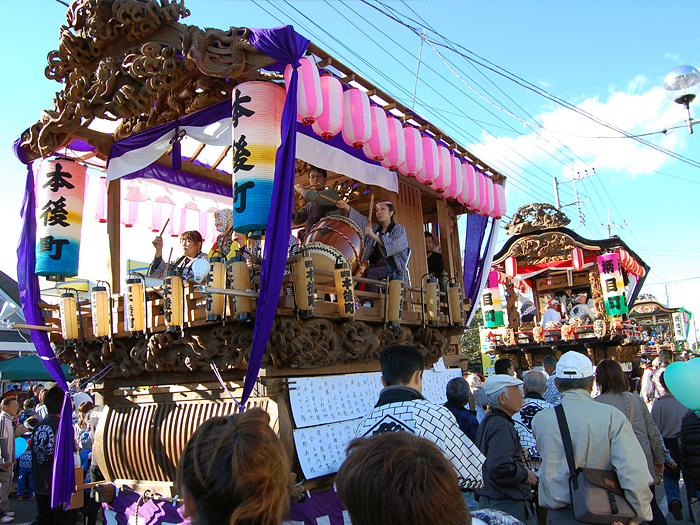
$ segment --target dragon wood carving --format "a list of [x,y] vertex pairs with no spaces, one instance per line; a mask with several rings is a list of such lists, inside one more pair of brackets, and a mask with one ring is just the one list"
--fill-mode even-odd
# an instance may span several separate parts
[[549,204],[538,203],[540,204],[530,204],[520,207],[517,212],[513,215],[512,220],[504,227],[509,235],[515,235],[522,234],[534,231],[564,227],[570,223],[570,219],[567,218],[564,213]]
[[510,247],[509,256],[531,259],[540,259],[554,256],[558,252],[572,249],[575,245],[572,239],[566,235],[554,232],[531,237],[527,237],[519,240]]
[[53,109],[42,112],[40,119],[22,135],[22,146],[27,149],[29,160],[49,156],[72,140],[72,134],[97,118],[114,121],[122,119],[113,136],[117,140],[137,132],[171,121],[230,97],[239,76],[273,61],[255,49],[249,42],[249,30],[231,27],[228,31],[184,25],[177,20],[190,15],[182,0],[75,0],[67,11],[67,25],[61,25],[59,48],[49,54],[45,76],[63,84],[62,90],[55,95]]
[[[153,334],[147,339],[114,339],[112,343],[87,343],[83,345],[66,346],[59,356],[59,361],[70,366],[72,374],[82,376],[95,374],[112,364],[106,378],[133,377],[145,372],[174,372],[209,371],[212,359],[220,370],[246,368],[252,342],[253,326],[241,324],[229,324],[225,326],[205,327],[186,329],[184,334],[168,332]],[[276,317],[263,361],[284,368],[311,368],[377,360],[381,349],[391,344],[413,344],[427,357],[438,358],[451,351],[446,336],[436,329],[419,327],[412,330],[406,327],[384,328],[380,326],[373,327],[363,322],[337,324],[325,319],[313,319],[302,321],[291,318]]]

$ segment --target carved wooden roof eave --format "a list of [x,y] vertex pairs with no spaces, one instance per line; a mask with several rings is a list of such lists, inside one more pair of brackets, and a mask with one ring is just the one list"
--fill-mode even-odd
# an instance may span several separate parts
[[510,256],[514,245],[524,239],[536,239],[542,236],[553,233],[561,234],[571,239],[574,244],[582,249],[601,252],[601,254],[613,252],[620,248],[626,250],[645,270],[648,274],[650,267],[623,241],[617,235],[606,239],[592,240],[584,238],[568,228],[556,228],[537,232],[533,232],[512,236],[504,245],[498,253],[494,256],[493,265],[501,264]]
[[[545,230],[538,232],[522,234],[517,236],[512,237],[494,257],[492,266],[496,266],[503,265],[506,259],[513,256],[522,260],[524,256],[519,249],[524,244],[530,241],[545,241],[552,237],[564,239],[569,241],[571,248],[575,246],[588,251],[600,252],[602,248],[596,241],[591,241],[581,238],[572,231],[564,228]],[[540,258],[544,256],[537,256]]]
[[[261,68],[276,61],[254,49],[247,37],[246,28],[231,28],[227,31],[210,28],[202,29],[177,22],[190,15],[182,0],[161,0],[160,5],[136,0],[75,0],[67,11],[67,25],[61,27],[59,49],[50,53],[46,77],[62,82],[64,90],[54,99],[54,109],[42,112],[42,118],[22,135],[22,144],[30,161],[51,155],[85,133],[84,129],[93,118],[106,118],[104,108],[109,106],[108,114],[123,120],[115,136],[116,140],[205,108],[219,101],[214,99],[197,103],[184,99],[178,91],[193,91],[198,79],[219,79],[243,81],[257,78]],[[395,109],[404,113],[403,120],[411,123],[443,140],[463,158],[499,184],[507,178],[461,146],[443,131],[421,117],[312,43],[307,50],[344,74],[343,81],[359,84],[388,103],[385,109]],[[115,76],[124,73],[124,59],[130,57],[131,61],[145,58],[138,53],[159,52],[158,48],[169,49],[172,68],[173,49],[184,62],[178,66],[177,79],[160,91],[156,101],[142,99],[145,90],[153,97],[153,85],[147,91],[143,86],[153,69],[154,56],[146,57],[137,72],[126,78],[127,91],[115,93],[107,89]],[[140,106],[149,112],[123,114],[115,110],[112,95],[120,95],[120,100]],[[458,215],[467,212],[463,207],[450,203]],[[226,67],[236,75],[222,74]],[[163,121],[160,116],[172,114],[172,118]],[[220,58],[229,60],[222,67]],[[130,92],[135,82],[138,90]]]
[[[663,305],[656,301],[640,301],[631,309],[630,314],[631,317],[650,317],[662,314],[670,315],[677,312],[680,308],[674,308]],[[650,306],[656,307],[654,311],[648,312],[641,312],[638,310],[642,308]]]

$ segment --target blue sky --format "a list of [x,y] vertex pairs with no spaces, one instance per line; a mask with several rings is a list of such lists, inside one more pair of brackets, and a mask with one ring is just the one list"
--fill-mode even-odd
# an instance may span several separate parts
[[[668,285],[670,303],[700,313],[700,279],[698,233],[700,211],[695,203],[700,184],[699,169],[626,138],[590,138],[620,136],[613,130],[603,127],[448,50],[423,43],[415,109],[508,176],[508,216],[525,202],[553,202],[551,177],[570,178],[572,171],[595,170],[597,174],[579,185],[579,192],[591,200],[584,205],[586,224],[577,231],[588,238],[601,238],[608,207],[614,223],[628,225],[617,233],[653,267],[645,291],[664,298],[663,281],[682,281]],[[667,100],[660,89],[665,74],[672,66],[689,63],[700,68],[700,33],[690,30],[697,15],[696,1],[533,1],[447,2],[422,0],[384,3],[406,22],[426,31],[434,42],[442,42],[440,35],[496,66],[632,134],[652,133],[681,123],[685,116],[681,107]],[[360,1],[269,2],[190,0],[185,4],[193,12],[183,23],[224,29],[230,26],[270,27],[290,22],[301,33],[409,106],[413,95],[420,37]],[[0,133],[5,219],[8,240],[0,250],[0,269],[15,277],[15,250],[25,170],[14,158],[9,147],[21,131],[39,118],[41,109],[49,109],[58,85],[44,77],[47,53],[57,47],[59,26],[65,22],[65,7],[54,1],[34,0],[30,2],[3,3],[4,15],[0,23],[6,51],[0,59],[5,77],[0,90],[4,103]],[[700,125],[692,136],[682,127],[664,135],[650,135],[646,140],[700,163]],[[103,271],[93,257],[80,271],[94,279]],[[572,200],[570,186],[561,188],[563,204]],[[566,209],[574,226],[577,222],[573,209]],[[700,118],[700,102],[690,109]]]

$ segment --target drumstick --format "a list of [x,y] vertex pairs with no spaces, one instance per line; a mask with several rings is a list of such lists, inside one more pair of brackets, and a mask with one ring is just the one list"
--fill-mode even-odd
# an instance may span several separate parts
[[161,238],[162,238],[163,233],[169,222],[170,218],[168,218],[161,231],[158,237]]
[[334,203],[334,204],[338,202],[336,199],[329,197],[320,193],[319,192],[318,196],[330,202]]
[[372,193],[371,197],[369,210],[368,217],[368,224],[371,224],[374,205],[374,196]]

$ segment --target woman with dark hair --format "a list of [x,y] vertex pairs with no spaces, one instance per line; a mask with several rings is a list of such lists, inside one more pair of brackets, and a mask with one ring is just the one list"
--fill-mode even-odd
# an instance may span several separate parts
[[348,456],[338,472],[337,485],[338,494],[348,511],[353,525],[468,525],[472,522],[469,510],[462,496],[454,467],[434,443],[408,432],[386,432],[367,438],[354,439],[348,446]]
[[153,242],[155,249],[155,257],[148,270],[148,277],[163,279],[168,271],[175,269],[181,270],[182,280],[190,280],[194,278],[194,274],[191,267],[193,262],[198,259],[203,259],[208,260],[208,255],[202,252],[202,246],[203,240],[200,233],[195,230],[183,232],[180,237],[180,241],[183,251],[183,255],[174,262],[169,264],[169,261],[165,261],[162,257],[163,240],[161,236],[156,237]]
[[[621,367],[617,362],[607,359],[599,362],[596,368],[596,382],[602,394],[594,399],[598,402],[616,407],[628,418],[645,455],[650,474],[655,481],[663,473],[665,460],[662,440],[657,427],[642,398],[636,394],[630,393],[628,381]],[[649,523],[665,524],[666,520],[659,508],[655,496],[654,485],[649,486],[653,496],[651,504],[654,520]]]
[[[407,264],[409,253],[409,247],[406,232],[403,226],[395,222],[395,212],[393,204],[389,201],[384,201],[376,204],[375,209],[376,221],[370,224],[367,218],[341,200],[337,204],[339,208],[349,214],[349,218],[357,224],[361,230],[364,229],[364,252],[361,261],[368,261],[370,265],[365,272],[365,277],[371,279],[384,280],[389,274],[398,273],[404,282],[408,284]],[[370,292],[376,292],[378,288],[374,285],[367,285],[366,290]]]
[[258,407],[234,416],[211,418],[201,425],[187,442],[178,464],[176,482],[180,496],[184,501],[184,517],[190,517],[192,522],[201,525],[279,525],[287,512],[291,485],[291,473],[290,462],[281,442],[269,426],[270,416]]

